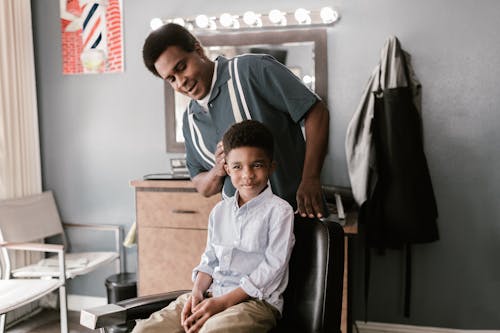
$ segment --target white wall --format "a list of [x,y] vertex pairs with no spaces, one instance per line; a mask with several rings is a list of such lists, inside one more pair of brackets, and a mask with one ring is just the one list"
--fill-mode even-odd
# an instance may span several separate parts
[[[341,21],[329,31],[329,106],[331,113],[330,146],[323,173],[324,184],[348,185],[344,147],[345,130],[358,104],[363,87],[378,59],[380,50],[389,34],[398,36],[404,48],[412,55],[414,68],[423,85],[423,116],[426,152],[439,210],[440,242],[415,247],[413,283],[412,314],[409,320],[402,316],[402,262],[400,254],[389,252],[386,257],[374,258],[368,320],[375,321],[470,329],[499,329],[500,266],[498,262],[500,230],[500,210],[497,203],[500,186],[500,135],[497,127],[500,123],[498,86],[500,74],[500,2],[493,0],[438,0],[434,1],[386,0],[311,0],[251,1],[201,1],[124,0],[125,72],[121,74],[62,76],[60,30],[57,0],[32,0],[42,143],[44,188],[54,190],[64,219],[92,223],[121,223],[128,228],[134,219],[134,194],[127,182],[148,173],[166,171],[169,159],[165,151],[162,82],[146,72],[141,59],[142,42],[149,31],[149,20],[153,17],[191,16],[200,13],[217,14],[227,11],[241,13],[248,9],[267,11],[275,7],[287,9],[303,6],[319,8],[324,5],[335,5],[341,13]],[[361,248],[356,249],[355,315],[363,320]],[[97,291],[85,279],[72,284],[72,292],[104,296],[104,289]],[[135,271],[136,253],[128,250],[128,266]]]

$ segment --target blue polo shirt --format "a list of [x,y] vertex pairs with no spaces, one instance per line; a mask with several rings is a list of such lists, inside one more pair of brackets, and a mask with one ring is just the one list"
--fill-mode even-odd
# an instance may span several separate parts
[[[296,192],[301,180],[305,154],[305,143],[301,127],[301,122],[308,111],[320,98],[304,85],[298,77],[272,57],[267,55],[245,54],[229,60],[223,57],[218,57],[217,76],[208,104],[208,112],[204,112],[195,100],[191,100],[183,117],[183,132],[185,140],[187,166],[192,178],[198,174],[210,170],[213,166],[216,146],[227,129],[235,122],[250,118],[262,122],[272,131],[274,138],[274,159],[277,163],[276,171],[270,177],[272,191],[287,201],[296,209]],[[225,195],[233,196],[235,190],[231,183],[230,178],[226,177],[223,190]],[[236,92],[231,99],[230,89]]]

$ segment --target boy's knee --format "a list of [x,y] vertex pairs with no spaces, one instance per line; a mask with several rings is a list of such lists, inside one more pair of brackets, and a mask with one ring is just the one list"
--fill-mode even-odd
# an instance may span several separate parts
[[222,318],[218,316],[215,316],[208,319],[201,328],[198,333],[211,333],[228,332],[228,333],[232,332],[231,329],[230,324],[228,327],[227,319],[223,317]]
[[180,325],[180,319],[178,323],[174,318],[165,317],[158,313],[152,315],[150,318],[136,321],[136,324],[131,333],[163,333],[167,332],[171,333],[182,332],[184,331]]

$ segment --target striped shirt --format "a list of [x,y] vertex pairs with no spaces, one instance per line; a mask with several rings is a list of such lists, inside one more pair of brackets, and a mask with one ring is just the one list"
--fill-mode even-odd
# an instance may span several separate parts
[[[191,101],[183,118],[183,133],[185,138],[187,167],[192,177],[213,168],[215,147],[227,129],[236,122],[246,119],[252,119],[260,121],[270,128],[274,135],[275,150],[274,159],[277,163],[277,168],[270,178],[272,191],[296,208],[296,192],[300,183],[305,155],[305,141],[302,133],[301,122],[308,111],[320,98],[308,88],[287,68],[270,56],[264,55],[247,54],[229,60],[223,57],[218,57],[217,76],[208,103],[208,112],[203,112],[202,107],[195,101]],[[235,190],[227,176],[224,185],[224,194],[229,197],[234,195]]]

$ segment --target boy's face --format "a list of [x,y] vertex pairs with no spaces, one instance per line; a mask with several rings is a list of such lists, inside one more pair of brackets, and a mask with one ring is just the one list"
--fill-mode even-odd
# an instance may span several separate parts
[[210,90],[213,73],[214,64],[206,57],[202,48],[198,43],[193,52],[187,52],[180,47],[176,46],[169,46],[160,56],[157,60],[154,65],[160,76],[171,85],[174,90],[193,99],[198,100],[206,96]]
[[231,150],[225,157],[226,163],[224,167],[227,173],[230,177],[233,185],[239,192],[239,206],[243,204],[259,195],[264,190],[267,185],[268,179],[275,168],[275,164],[268,156],[263,149],[255,147],[239,147]]

